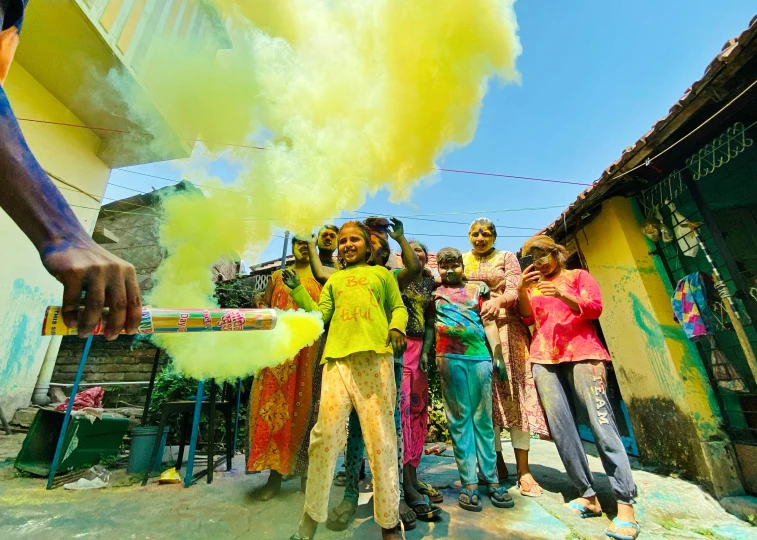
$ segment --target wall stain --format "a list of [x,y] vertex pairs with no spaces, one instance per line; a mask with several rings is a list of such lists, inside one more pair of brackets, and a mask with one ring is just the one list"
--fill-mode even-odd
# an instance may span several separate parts
[[[6,344],[6,349],[4,355],[4,365],[0,363],[0,393],[4,395],[18,388],[19,384],[33,367],[36,355],[43,339],[50,339],[41,337],[41,328],[44,306],[49,305],[55,301],[54,297],[27,283],[22,278],[18,278],[13,283],[11,295],[11,308],[7,311],[0,324],[1,328],[10,328],[10,342]],[[38,307],[42,308],[38,314],[31,308]]]

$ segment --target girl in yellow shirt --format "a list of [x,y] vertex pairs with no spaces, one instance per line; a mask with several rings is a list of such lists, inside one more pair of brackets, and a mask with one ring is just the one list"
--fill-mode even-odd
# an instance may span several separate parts
[[309,311],[322,311],[324,322],[331,322],[323,356],[323,377],[318,420],[310,435],[309,468],[304,513],[297,532],[291,539],[300,540],[312,538],[319,522],[326,522],[328,515],[328,497],[338,454],[345,444],[347,420],[353,408],[358,412],[374,482],[374,519],[381,528],[384,539],[400,539],[398,527],[399,481],[397,469],[397,444],[394,420],[396,393],[393,358],[402,356],[406,347],[405,333],[408,317],[396,280],[386,268],[368,265],[372,250],[369,230],[360,222],[346,222],[339,231],[338,250],[346,268],[335,273],[327,280],[317,305],[301,285],[295,272],[285,271],[283,278],[298,306]]

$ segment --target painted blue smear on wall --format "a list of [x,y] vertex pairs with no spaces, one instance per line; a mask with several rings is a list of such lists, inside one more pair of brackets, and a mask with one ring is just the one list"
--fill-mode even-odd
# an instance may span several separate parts
[[43,340],[49,339],[41,336],[41,329],[45,306],[55,302],[55,298],[47,293],[26,283],[21,277],[14,281],[11,296],[12,300],[5,313],[0,327],[11,328],[11,334],[10,342],[0,346],[5,352],[0,360],[4,365],[0,364],[0,391],[6,393],[16,388],[20,382],[24,381],[33,367],[38,352]]

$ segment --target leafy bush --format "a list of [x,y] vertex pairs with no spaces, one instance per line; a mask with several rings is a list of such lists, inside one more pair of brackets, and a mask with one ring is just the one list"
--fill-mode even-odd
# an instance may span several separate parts
[[427,436],[427,442],[448,442],[450,439],[449,428],[444,409],[441,388],[441,383],[436,362],[430,359],[428,372],[429,382],[429,424]]
[[250,280],[243,276],[225,282],[217,284],[214,296],[222,308],[248,308],[252,306],[253,296],[258,293],[250,283]]

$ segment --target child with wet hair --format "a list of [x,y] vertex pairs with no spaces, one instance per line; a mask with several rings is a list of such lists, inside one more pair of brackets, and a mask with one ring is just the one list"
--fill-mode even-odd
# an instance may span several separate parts
[[[433,316],[425,320],[435,328],[437,365],[441,380],[443,397],[456,461],[463,486],[458,501],[461,508],[476,512],[483,510],[478,492],[479,470],[494,507],[510,508],[515,505],[505,487],[500,486],[497,472],[492,415],[492,373],[495,368],[501,380],[507,377],[500,343],[495,323],[485,324],[481,316],[482,306],[489,296],[489,288],[483,282],[469,282],[464,279],[463,253],[454,248],[444,248],[437,253],[437,262],[442,284],[433,293]],[[430,345],[424,343],[424,349],[430,349]]]

